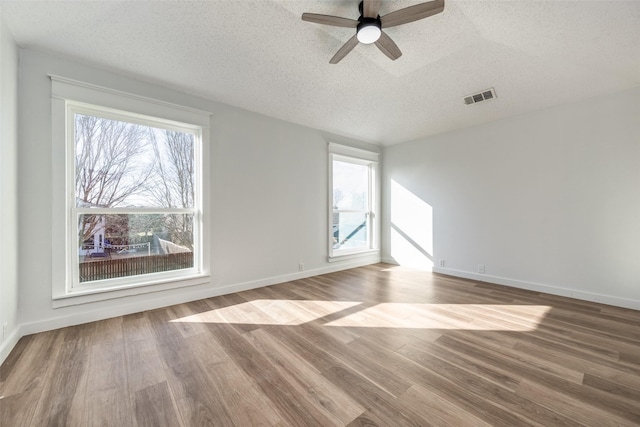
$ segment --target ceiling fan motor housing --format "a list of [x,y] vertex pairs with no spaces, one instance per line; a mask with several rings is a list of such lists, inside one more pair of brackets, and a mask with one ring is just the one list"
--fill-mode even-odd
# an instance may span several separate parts
[[381,34],[381,21],[379,16],[375,18],[368,18],[362,16],[358,19],[357,32],[358,39],[361,43],[368,44],[373,43],[378,40]]
[[360,17],[358,19],[357,31],[356,32],[358,41],[364,44],[371,44],[378,40],[381,34],[381,22],[379,14],[376,18],[364,17],[364,3],[362,0],[359,4]]

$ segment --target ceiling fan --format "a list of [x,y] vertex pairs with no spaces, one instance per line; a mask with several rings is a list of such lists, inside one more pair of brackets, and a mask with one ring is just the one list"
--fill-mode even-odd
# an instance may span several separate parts
[[378,14],[382,0],[362,0],[359,5],[360,16],[357,20],[334,16],[310,13],[303,13],[302,20],[315,23],[341,27],[356,28],[356,34],[345,43],[330,60],[330,64],[336,64],[346,56],[358,43],[369,44],[373,43],[387,56],[394,61],[403,54],[396,44],[382,29],[400,25],[426,18],[444,11],[444,0],[436,0],[400,9],[382,16]]

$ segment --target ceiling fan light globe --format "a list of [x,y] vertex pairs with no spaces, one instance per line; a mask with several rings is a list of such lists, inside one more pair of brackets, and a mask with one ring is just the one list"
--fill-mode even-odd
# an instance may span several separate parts
[[359,42],[365,44],[370,44],[376,42],[380,38],[381,34],[381,29],[373,23],[369,25],[363,25],[359,27],[357,33],[357,37]]

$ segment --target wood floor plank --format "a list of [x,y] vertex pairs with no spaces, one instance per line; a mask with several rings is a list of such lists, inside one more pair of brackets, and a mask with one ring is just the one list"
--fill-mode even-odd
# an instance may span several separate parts
[[268,396],[264,394],[256,382],[241,368],[230,359],[226,361],[212,365],[205,366],[208,375],[215,378],[216,382],[220,384],[220,388],[223,392],[223,401],[225,408],[235,425],[242,426],[277,426],[284,425],[284,419],[273,406]]
[[63,342],[63,331],[57,330],[30,336],[25,340],[21,340],[22,344],[13,351],[7,360],[6,365],[2,365],[3,376],[5,379],[2,386],[2,396],[6,397],[23,393],[33,388],[41,388],[44,386],[45,376],[51,365],[51,360],[56,354]]
[[637,311],[384,264],[377,264],[80,325],[23,337],[0,368],[0,425],[17,426],[242,426],[487,426],[640,426],[640,315]]
[[134,395],[134,405],[135,417],[138,427],[174,427],[183,425],[177,413],[167,382],[165,381],[136,391]]
[[164,364],[165,368],[170,368],[176,365],[188,363],[193,361],[193,356],[189,353],[182,350],[184,343],[184,337],[176,323],[171,322],[172,318],[166,309],[160,309],[147,312],[153,334],[159,354]]
[[166,376],[163,362],[158,351],[155,340],[149,339],[141,339],[131,340],[125,339],[125,360],[127,377],[130,394],[135,394],[135,392],[166,381]]
[[223,394],[218,384],[212,382],[208,376],[203,373],[205,368],[197,361],[191,360],[180,364],[172,365],[168,370],[168,383],[174,395],[178,410],[185,425],[192,426],[203,426],[234,425],[225,407]]
[[301,357],[289,350],[265,331],[257,330],[248,334],[248,338],[260,353],[264,355],[280,374],[284,378],[293,386],[294,392],[304,397],[319,410],[334,420],[336,425],[345,425],[364,412],[365,408],[361,406],[345,392],[328,381],[311,365]]
[[82,381],[86,376],[89,353],[86,341],[89,336],[85,334],[79,338],[73,330],[74,337],[61,343],[55,351],[55,355],[52,359],[43,382],[43,390],[32,421],[31,426],[56,425],[80,426],[85,425],[84,398],[84,388],[86,381]]
[[393,396],[397,396],[403,393],[411,386],[410,382],[395,376],[388,367],[368,355],[357,352],[348,346],[334,339],[329,335],[323,332],[324,330],[313,325],[303,325],[297,332],[303,334],[330,354],[342,364],[362,376]]
[[26,350],[33,341],[36,335],[28,335],[21,338],[15,346],[12,352],[9,354],[4,362],[0,367],[0,382],[4,383],[15,368],[21,357],[32,357],[34,352],[27,352]]
[[396,398],[364,377],[353,371],[342,367],[335,367],[323,373],[326,378],[343,389],[351,390],[353,398],[363,406],[368,408],[368,412],[372,414],[375,418],[381,420],[382,425],[407,426],[419,426],[424,422],[420,418],[407,414],[394,405]]
[[[497,366],[492,365],[481,359],[469,357],[449,350],[438,345],[436,340],[433,345],[407,344],[396,352],[402,355],[413,354],[417,351],[425,355],[431,355],[430,360],[439,359],[443,361],[449,366],[462,370],[459,372],[466,377],[470,376],[482,378],[481,382],[483,386],[490,386],[493,390],[495,385],[513,393],[522,378],[515,372],[509,371]],[[372,343],[368,347],[375,347]],[[439,370],[440,374],[445,370]],[[453,374],[447,376],[453,378]]]
[[396,350],[407,344],[417,341],[428,343],[436,340],[442,335],[442,331],[428,329],[406,328],[381,328],[350,327],[346,328],[341,328],[351,331],[359,338],[364,338],[370,342],[374,342],[378,345],[386,348],[392,351]]
[[[78,382],[76,395],[73,401],[73,412],[80,414],[81,425],[92,426],[117,425],[133,426],[132,410],[129,392],[124,340],[122,334],[122,319],[118,322],[98,322],[96,326],[96,332],[92,340],[93,344],[86,348],[88,355],[83,373]],[[101,340],[104,336],[105,340]]]
[[526,380],[521,382],[516,393],[520,396],[529,400],[539,402],[537,403],[559,413],[563,414],[567,417],[586,426],[591,426],[595,425],[605,427],[614,426],[637,427],[638,423],[620,416],[615,410],[611,411],[603,410],[592,405],[586,404],[582,401],[563,391],[559,391],[531,381]]
[[65,342],[73,342],[80,346],[89,346],[94,342],[94,338],[98,335],[96,333],[98,326],[98,322],[91,322],[78,325],[70,326],[62,329]]
[[[567,354],[557,350],[545,348],[525,342],[521,342],[516,345],[514,354],[525,355],[531,355],[520,360],[529,360],[532,358],[543,361],[544,366],[551,366],[558,365],[562,367],[560,371],[554,368],[558,375],[564,378],[580,384],[582,383],[585,375],[589,374],[640,390],[640,376],[631,375],[616,368],[620,366],[613,367],[600,365],[597,361],[587,360],[576,356],[572,354]],[[576,372],[571,378],[566,374],[572,371]]]
[[[362,338],[349,345],[362,352],[367,351],[371,357],[390,367],[395,375],[414,380],[422,374],[422,370],[407,363],[407,348],[401,349],[396,353],[379,346],[374,342],[369,342]],[[478,366],[472,361],[461,362],[458,357],[458,362],[465,366],[470,372],[474,372],[493,382],[487,383],[483,382],[477,390],[479,394],[498,396],[506,401],[518,400],[509,393],[519,382],[502,371],[495,369],[488,369],[484,366]],[[399,401],[418,394],[428,397],[428,401],[439,407],[456,407],[456,413],[463,418],[457,420],[455,424],[449,425],[481,425],[486,423],[475,416],[443,397],[433,397],[438,394],[414,383],[411,389],[398,398]],[[446,372],[438,364],[434,364],[434,359],[430,358],[428,362],[422,363],[442,375]],[[418,342],[415,347],[423,350],[428,347],[433,352],[438,353],[438,347],[427,342]],[[440,353],[440,357],[449,364],[457,356],[450,353]],[[517,401],[512,403],[522,409],[531,402]],[[495,383],[500,384],[506,391],[496,390]],[[461,382],[469,389],[469,384],[464,378]],[[544,417],[544,409],[541,414],[536,412],[536,416]],[[439,418],[447,418],[444,414],[440,414]],[[450,414],[448,418],[453,419],[456,417]],[[440,422],[434,425],[444,425]],[[474,375],[466,375],[470,378]],[[558,417],[554,414],[554,420]],[[424,419],[429,420],[429,416]]]
[[91,342],[98,344],[105,341],[114,341],[123,339],[123,316],[118,316],[120,317],[111,318],[95,322],[95,332],[92,333],[92,337],[96,339]]
[[294,388],[274,369],[270,365],[267,359],[261,354],[246,340],[241,336],[240,329],[236,330],[232,326],[222,325],[216,325],[213,332],[225,350],[233,359],[256,383],[272,402],[273,406],[286,421],[292,425],[304,425],[315,426],[330,425],[331,421],[328,417],[318,410],[303,397],[293,392]]
[[213,333],[209,333],[193,336],[186,339],[188,346],[186,350],[194,353],[204,366],[203,374],[207,375],[218,384],[224,396],[224,405],[230,416],[238,425],[252,425],[275,426],[281,424],[283,420],[270,405],[270,401],[251,377],[239,367],[225,351]]
[[566,328],[555,324],[551,321],[547,321],[546,324],[541,325],[539,330],[553,334],[557,338],[562,337],[565,342],[569,341],[574,345],[579,346],[583,346],[586,350],[605,355],[609,354],[614,360],[617,353],[620,357],[624,354],[633,354],[637,352],[637,345],[626,343],[612,337],[601,336],[590,333],[586,333],[575,329],[568,332]]
[[89,354],[88,362],[88,392],[95,390],[118,388],[126,388],[128,381],[125,353],[125,345],[123,339],[119,339],[114,341],[101,341],[91,346],[88,350]]
[[[398,352],[438,373],[438,374],[465,386],[466,390],[479,396],[483,396],[496,407],[504,409],[511,413],[518,414],[521,418],[517,425],[533,422],[538,425],[546,426],[550,425],[579,426],[574,421],[535,402],[521,397],[514,393],[521,381],[510,378],[506,374],[501,374],[506,380],[496,381],[496,377],[489,369],[473,369],[470,364],[461,363],[461,364],[452,363],[452,359],[459,361],[450,353],[441,351],[435,346],[420,349],[408,346],[402,348]],[[479,379],[489,376],[491,381]]]
[[401,410],[411,410],[416,412],[428,425],[437,426],[482,427],[489,427],[490,425],[462,408],[443,398],[436,393],[416,384],[399,397],[396,404]]
[[519,342],[526,342],[531,344],[536,348],[553,350],[579,358],[588,361],[592,361],[602,366],[614,368],[627,372],[635,376],[640,376],[640,367],[632,363],[627,363],[623,361],[617,361],[609,357],[604,357],[598,354],[566,344],[566,341],[550,340],[533,333],[521,337]]
[[31,388],[21,393],[8,396],[1,395],[0,399],[0,426],[27,426],[31,425],[43,388],[39,387]]
[[470,392],[465,382],[459,382],[459,378],[449,378],[432,369],[430,358],[425,359],[420,357],[416,360],[412,360],[403,355],[410,363],[397,363],[397,356],[390,356],[378,352],[375,357],[393,369],[394,374],[405,379],[411,379],[412,382],[438,394],[443,398],[453,402],[458,402],[465,410],[488,423],[495,425],[519,425],[528,424],[512,414],[483,399],[481,395]]
[[556,319],[563,322],[592,330],[601,331],[618,338],[625,338],[635,343],[640,343],[640,323],[633,321],[625,322],[620,319],[612,320],[601,315],[597,316],[589,314],[585,314],[576,312],[569,312],[560,310],[556,310],[549,313],[548,316],[551,319]]
[[128,315],[122,316],[122,323],[123,337],[128,341],[132,341],[146,339],[153,339],[153,333],[149,319],[147,316],[147,312],[141,312]]
[[135,426],[134,422],[133,411],[128,390],[123,387],[121,388],[111,388],[95,390],[88,393],[82,405],[84,416],[81,426]]
[[[546,372],[529,367],[528,365],[517,360],[499,353],[490,351],[495,360],[495,364],[522,374],[521,375],[530,381],[543,385],[549,389],[553,388],[593,406],[615,411],[622,417],[633,421],[640,422],[640,405],[628,402],[628,401],[614,398],[606,393],[593,389],[588,389],[572,382],[550,375]],[[465,343],[459,342],[455,344],[447,337],[442,337],[437,341],[461,348],[465,348],[466,354],[477,354],[479,350]]]
[[607,346],[602,346],[594,344],[592,340],[587,341],[576,339],[570,335],[558,334],[553,332],[549,332],[544,328],[540,328],[526,335],[529,337],[542,340],[554,344],[557,343],[573,349],[588,357],[592,355],[602,358],[606,358],[616,362],[620,357],[620,352]]
[[347,425],[349,427],[380,427],[388,425],[386,422],[375,415],[371,411],[367,410],[367,411],[359,416]]
[[[518,341],[513,347],[500,345],[498,341],[494,341],[486,338],[488,334],[497,334],[493,332],[485,334],[472,333],[468,331],[455,331],[449,333],[441,340],[436,340],[437,343],[458,354],[488,364],[497,365],[492,352],[498,352],[530,368],[524,373],[541,372],[557,376],[559,378],[579,384],[583,382],[584,371],[575,365],[564,363],[563,359],[548,357],[548,353],[541,352],[539,347],[526,352],[524,345]],[[474,346],[472,351],[461,343],[470,344]],[[524,377],[518,370],[512,370],[517,375]]]
[[583,384],[586,386],[619,396],[623,399],[629,400],[633,404],[640,406],[640,390],[612,381],[590,374],[585,374]]
[[639,352],[635,349],[628,349],[630,350],[621,351],[619,354],[619,360],[627,363],[637,365],[640,367],[640,352]]
[[600,306],[600,311],[604,314],[608,314],[617,318],[624,318],[640,322],[640,311],[625,308],[606,305],[607,306]]

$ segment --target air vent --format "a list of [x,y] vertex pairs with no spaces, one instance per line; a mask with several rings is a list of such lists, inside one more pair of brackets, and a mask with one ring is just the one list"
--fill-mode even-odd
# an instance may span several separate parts
[[496,98],[495,90],[492,88],[490,88],[485,90],[478,93],[469,95],[464,97],[463,100],[466,105],[469,105],[488,100]]

